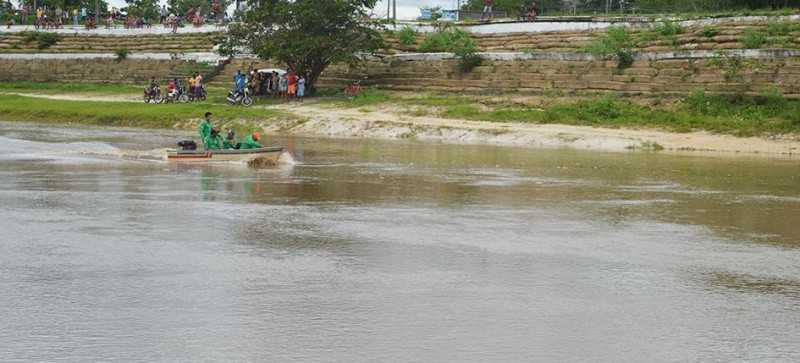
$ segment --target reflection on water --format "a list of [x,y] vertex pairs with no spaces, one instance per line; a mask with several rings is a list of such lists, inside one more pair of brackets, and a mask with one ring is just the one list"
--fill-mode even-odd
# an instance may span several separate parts
[[750,293],[759,295],[768,294],[780,294],[800,302],[800,280],[794,279],[784,279],[769,277],[760,277],[743,274],[736,274],[728,272],[722,272],[708,275],[708,282],[710,286],[727,289],[738,292],[745,293]]
[[7,122],[0,125],[0,225],[4,237],[0,243],[0,342],[0,361],[475,361],[586,361],[599,362],[638,361],[674,362],[797,361],[800,357],[796,342],[800,332],[800,271],[799,168],[790,161],[649,153],[608,153],[358,140],[275,139],[288,146],[295,163],[255,169],[237,164],[198,165],[169,163],[156,156],[189,133],[163,132],[141,144],[141,130],[94,128],[57,128]]

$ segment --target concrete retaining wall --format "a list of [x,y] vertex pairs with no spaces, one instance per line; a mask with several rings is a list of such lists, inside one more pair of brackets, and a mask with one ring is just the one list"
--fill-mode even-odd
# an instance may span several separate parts
[[0,69],[0,81],[70,82],[127,83],[145,85],[153,75],[160,82],[169,77],[187,77],[190,72],[198,71],[202,74],[207,74],[213,70],[216,64],[211,63],[173,59],[151,59],[147,58],[125,59],[118,62],[115,58],[105,57],[81,58],[41,58],[27,59],[12,57],[0,57],[3,65]]
[[[565,53],[528,54],[519,53],[486,54],[487,59],[468,73],[459,73],[457,62],[448,54],[403,55],[371,59],[356,70],[341,66],[329,66],[320,81],[320,86],[340,87],[355,79],[362,79],[365,85],[383,89],[417,91],[432,90],[451,92],[529,93],[558,92],[603,93],[608,92],[647,95],[683,95],[698,89],[713,92],[737,89],[752,93],[758,93],[774,86],[790,98],[800,99],[800,50],[737,50],[727,53],[751,63],[743,69],[738,79],[726,79],[724,69],[710,61],[714,53],[701,51],[650,53],[638,54],[630,68],[619,69],[617,61],[597,59],[587,54]],[[0,80],[115,82],[143,84],[152,76],[162,79],[168,77],[185,75],[196,70],[206,75],[213,68],[213,64],[175,59],[127,59],[120,61],[108,58],[66,59],[17,59],[10,57],[1,60],[5,66],[0,68]],[[249,67],[272,68],[278,65],[255,59],[234,59],[222,69],[214,81],[217,85],[232,85],[232,76],[238,68],[246,71]]]
[[[726,79],[725,70],[711,61],[715,53],[708,51],[650,53],[637,54],[631,68],[619,69],[617,60],[601,60],[587,54],[565,53],[527,54],[520,53],[486,54],[487,59],[468,73],[459,73],[457,61],[449,54],[402,55],[372,59],[357,69],[340,66],[329,66],[320,81],[320,86],[343,87],[352,80],[361,79],[364,84],[382,89],[416,91],[432,90],[449,92],[532,93],[556,92],[571,93],[615,93],[637,95],[684,95],[698,89],[710,92],[728,91],[735,89],[757,94],[774,86],[789,98],[800,99],[800,50],[734,50],[727,53],[732,57],[738,57],[751,65],[744,68],[737,79]],[[228,83],[237,69],[247,70],[251,65],[257,68],[268,68],[276,66],[251,59],[239,59],[231,62],[220,74],[219,81]]]

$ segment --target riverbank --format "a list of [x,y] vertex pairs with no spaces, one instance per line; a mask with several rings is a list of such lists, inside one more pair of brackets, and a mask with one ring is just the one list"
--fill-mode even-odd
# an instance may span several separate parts
[[[36,108],[38,112],[25,114],[15,113],[12,109],[3,109],[5,116],[12,115],[14,121],[44,121],[63,120],[70,123],[180,129],[193,130],[205,109],[215,112],[215,121],[221,128],[233,128],[242,133],[257,129],[270,134],[283,134],[345,138],[412,139],[450,143],[488,144],[521,147],[546,148],[566,148],[611,151],[627,151],[644,150],[656,152],[695,153],[719,155],[745,155],[793,159],[800,158],[800,135],[793,133],[754,137],[740,137],[703,131],[673,132],[651,127],[603,127],[525,122],[502,122],[453,117],[443,117],[440,113],[401,103],[385,102],[366,102],[341,98],[324,97],[309,99],[303,102],[284,102],[272,100],[260,100],[251,108],[231,107],[219,104],[143,104],[138,96],[129,93],[111,94],[54,94],[50,92],[5,92],[7,108],[15,101],[28,104],[49,100]],[[80,109],[89,110],[87,114],[80,114]],[[395,94],[392,98],[399,99],[403,95]]]
[[455,143],[468,143],[547,148],[565,148],[612,151],[646,150],[664,152],[699,153],[723,155],[756,155],[772,157],[800,158],[800,137],[796,135],[785,135],[770,137],[740,137],[702,132],[676,133],[652,129],[610,128],[556,124],[504,123],[423,116],[419,117],[404,114],[405,110],[396,107],[382,106],[366,110],[360,109],[334,108],[309,102],[289,104],[272,107],[308,117],[308,121],[298,125],[289,130],[292,134],[341,137],[363,137],[389,139],[414,139]]

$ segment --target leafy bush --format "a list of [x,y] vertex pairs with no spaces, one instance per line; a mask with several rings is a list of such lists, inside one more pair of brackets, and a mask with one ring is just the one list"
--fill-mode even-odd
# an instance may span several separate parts
[[38,49],[45,49],[49,48],[53,45],[57,44],[62,38],[61,34],[46,32],[48,33],[43,33],[38,36]]
[[716,28],[712,26],[707,26],[698,31],[699,35],[710,38],[715,36],[719,34],[719,30]]
[[784,109],[788,106],[788,102],[783,93],[775,86],[771,86],[762,92],[756,100],[756,104],[763,106],[769,109],[774,113],[777,113]]
[[730,54],[718,49],[709,60],[710,64],[716,66],[723,72],[726,82],[745,84],[744,73],[749,70],[763,66],[761,62],[757,60],[748,60],[737,54]]
[[595,41],[585,46],[583,50],[596,55],[605,56],[609,54],[614,54],[618,61],[618,67],[622,69],[630,67],[633,62],[633,56],[631,50],[634,46],[633,41],[628,32],[627,27],[623,26],[611,26]]
[[766,30],[768,35],[773,36],[784,36],[788,34],[790,30],[790,23],[783,21],[785,22],[768,22]]
[[29,44],[37,40],[39,36],[39,32],[31,31],[24,31],[20,33],[20,34],[22,38],[21,41],[22,44]]
[[120,48],[115,51],[115,53],[117,61],[120,61],[126,59],[130,53],[130,50],[127,48]]
[[416,33],[413,28],[408,26],[404,26],[398,33],[398,39],[402,44],[411,45],[416,44]]
[[750,49],[755,49],[760,48],[762,44],[766,43],[766,38],[761,32],[756,29],[751,27],[746,29],[743,36],[741,40],[745,48]]
[[482,56],[476,53],[477,43],[471,38],[467,32],[457,27],[450,27],[441,32],[428,35],[420,46],[420,51],[425,52],[446,52],[453,53],[459,62],[459,70],[463,73],[469,72],[483,60]]
[[679,24],[673,22],[665,18],[660,25],[656,27],[658,33],[664,36],[672,36],[680,34],[684,32],[684,28]]

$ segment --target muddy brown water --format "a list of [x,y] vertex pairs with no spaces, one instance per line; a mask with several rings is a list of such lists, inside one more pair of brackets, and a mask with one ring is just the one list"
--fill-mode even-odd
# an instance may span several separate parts
[[570,151],[396,141],[318,139],[267,136],[268,142],[286,145],[293,158],[275,168],[250,168],[235,164],[185,165],[161,161],[162,150],[189,134],[113,128],[73,128],[0,122],[0,361],[182,361],[411,362],[727,362],[738,361],[787,362],[800,360],[800,172],[797,161],[661,153]]

